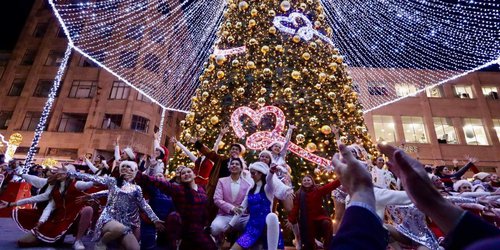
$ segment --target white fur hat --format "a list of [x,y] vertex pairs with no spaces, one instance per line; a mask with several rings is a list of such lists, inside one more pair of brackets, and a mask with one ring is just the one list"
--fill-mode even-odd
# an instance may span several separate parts
[[274,141],[268,148],[270,149],[275,145],[279,145],[281,149],[282,147],[283,149],[283,143],[282,143],[278,141]]
[[122,166],[126,165],[132,167],[132,170],[133,168],[134,172],[137,172],[138,170],[138,166],[136,162],[130,161],[123,161],[119,164],[121,165],[119,167],[121,171]]
[[125,147],[127,148],[123,149],[123,153],[124,151],[130,159],[135,160],[135,155],[133,151],[130,147]]
[[260,162],[255,162],[251,164],[250,165],[249,169],[251,170],[255,170],[262,173],[262,174],[267,175],[269,171],[269,167],[268,165],[264,163],[259,161]]
[[272,153],[268,150],[264,150],[259,153],[259,157],[262,155],[267,154],[270,158],[272,161]]
[[473,176],[473,177],[482,181],[487,177],[491,176],[491,174],[484,172],[480,172],[474,175]]
[[456,181],[453,185],[453,187],[454,191],[459,192],[459,188],[464,185],[468,185],[471,186],[471,190],[472,189],[472,185],[469,181],[465,180],[458,180],[460,181]]

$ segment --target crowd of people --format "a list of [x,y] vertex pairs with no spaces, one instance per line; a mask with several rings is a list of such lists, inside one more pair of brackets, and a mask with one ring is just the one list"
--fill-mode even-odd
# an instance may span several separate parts
[[[369,156],[359,142],[347,146],[340,140],[336,141],[340,151],[333,156],[331,166],[323,167],[320,171],[335,171],[338,179],[319,186],[314,175],[305,175],[298,181],[300,188],[293,187],[291,169],[286,160],[289,142],[295,126],[290,125],[285,143],[275,142],[260,153],[257,161],[248,164],[244,159],[246,148],[240,143],[231,144],[226,155],[218,153],[219,144],[228,128],[224,128],[211,149],[195,138],[190,141],[198,152],[193,152],[174,138],[170,139],[194,163],[194,167],[176,166],[174,178],[167,179],[165,173],[169,151],[155,139],[154,150],[151,155],[138,160],[132,148],[121,149],[117,138],[114,156],[110,160],[98,155],[94,161],[84,158],[85,171],[68,163],[47,169],[36,166],[27,174],[23,174],[14,161],[2,165],[3,187],[10,181],[22,178],[33,186],[33,193],[31,197],[15,201],[0,201],[0,207],[15,207],[33,203],[30,209],[13,208],[13,219],[27,235],[17,241],[20,248],[64,241],[66,235],[75,234],[74,249],[86,249],[81,240],[86,233],[91,232],[97,250],[115,246],[126,249],[220,249],[229,242],[230,249],[284,249],[283,229],[293,232],[295,249],[388,249],[439,249],[498,249],[500,245],[500,181],[497,175],[478,171],[475,158],[467,157],[468,163],[461,168],[425,166],[393,146],[379,145],[380,156]],[[328,213],[323,204],[326,199],[334,199],[334,214]],[[284,209],[288,219],[280,221],[276,212],[279,203]],[[472,182],[462,177],[468,170],[474,173]]]

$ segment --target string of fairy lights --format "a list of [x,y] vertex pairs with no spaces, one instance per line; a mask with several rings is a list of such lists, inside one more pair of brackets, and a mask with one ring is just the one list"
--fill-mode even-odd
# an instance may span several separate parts
[[[327,21],[334,31],[331,39],[346,57],[360,99],[366,112],[413,94],[435,84],[443,83],[458,76],[494,62],[500,55],[499,23],[500,3],[494,0],[471,1],[467,0],[450,1],[424,0],[397,1],[393,0],[321,0],[326,13]],[[173,1],[164,0],[156,1],[138,0],[78,1],[49,0],[75,49],[88,57],[165,108],[177,111],[189,111],[191,97],[199,84],[198,77],[215,41],[215,34],[223,18],[223,13],[227,3],[223,0]],[[410,91],[396,95],[395,84],[411,86]],[[380,88],[386,89],[388,93],[379,93]]]
[[44,106],[42,112],[39,122],[35,130],[33,139],[25,160],[25,166],[22,172],[27,173],[30,168],[36,152],[39,141],[45,128],[47,124],[47,119],[49,116],[52,107],[57,95],[60,85],[62,79],[64,75],[68,61],[72,51],[72,47],[67,45],[64,55],[63,59],[59,67],[48,95],[48,97]]
[[[500,27],[500,3],[491,0],[477,1],[463,1],[412,0],[408,1],[380,0],[357,1],[349,0],[322,0],[329,23],[335,31],[332,39],[346,57],[354,82],[358,87],[359,95],[366,112],[373,110],[407,96],[396,95],[395,83],[411,89],[407,94],[415,94],[428,88],[449,81],[474,70],[490,65],[496,61],[500,55],[499,31]],[[384,87],[388,93],[379,93]],[[370,98],[373,93],[378,98]]]

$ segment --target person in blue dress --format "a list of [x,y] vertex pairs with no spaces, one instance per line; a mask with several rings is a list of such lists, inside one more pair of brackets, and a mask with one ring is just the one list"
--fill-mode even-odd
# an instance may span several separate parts
[[244,232],[230,249],[233,250],[248,249],[263,244],[263,249],[284,249],[284,242],[280,231],[278,218],[276,214],[271,212],[272,201],[278,191],[274,182],[279,180],[275,177],[273,181],[273,175],[277,172],[277,168],[274,164],[271,168],[266,164],[262,162],[255,162],[250,165],[250,173],[254,183],[253,187],[249,191],[238,212],[232,219],[235,220],[246,210],[250,216]]

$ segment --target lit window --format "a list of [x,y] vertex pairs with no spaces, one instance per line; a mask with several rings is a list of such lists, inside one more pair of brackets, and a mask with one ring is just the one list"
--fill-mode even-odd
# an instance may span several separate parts
[[7,129],[13,113],[12,111],[0,111],[0,130],[4,130]]
[[463,122],[463,126],[466,142],[469,145],[489,145],[483,125],[481,119],[468,118],[464,118]]
[[438,139],[438,143],[449,144],[458,144],[458,141],[455,128],[454,127],[450,118],[436,117],[433,118],[436,135]]
[[457,85],[454,86],[455,95],[460,98],[465,99],[472,99],[474,98],[472,88],[471,86]]
[[93,81],[73,81],[68,97],[73,98],[93,98],[95,95],[97,87],[97,83]]
[[122,116],[121,114],[105,114],[103,119],[102,126],[103,129],[117,129],[121,128]]
[[84,131],[86,121],[87,117],[87,114],[86,114],[85,114],[63,113],[58,127],[58,132],[75,132],[80,133]]
[[403,97],[407,96],[412,95],[414,96],[417,91],[417,89],[414,85],[410,84],[397,84],[395,85],[396,95],[399,97]]
[[9,91],[8,96],[20,96],[24,87],[25,83],[25,79],[14,79],[14,80]]
[[495,100],[499,99],[498,92],[498,91],[497,87],[482,87],[482,91],[484,96],[489,99]]
[[374,115],[373,118],[375,136],[378,143],[391,143],[396,141],[395,132],[395,127],[393,119],[391,116],[382,116]]
[[129,95],[130,91],[130,87],[126,84],[124,82],[118,81],[114,81],[116,82],[113,82],[112,88],[109,99],[127,99]]
[[151,99],[144,95],[140,93],[138,93],[137,100],[148,103],[152,103]]
[[149,128],[149,120],[146,118],[140,116],[134,115],[132,117],[131,129],[133,130],[142,132],[147,133]]
[[500,143],[500,119],[493,119],[494,129],[497,135],[497,137]]
[[51,50],[49,53],[45,62],[45,66],[60,66],[63,60],[64,56],[64,52],[62,51]]
[[388,94],[387,88],[386,87],[384,83],[378,82],[371,82],[369,83],[368,84],[368,91],[370,95],[382,95],[387,96]]
[[439,98],[443,97],[443,93],[442,86],[434,86],[436,87],[428,88],[426,89],[426,93],[427,97],[432,98]]
[[421,117],[401,116],[403,128],[404,131],[405,141],[409,143],[427,143],[428,141],[425,130],[425,127],[423,122],[423,118]]

